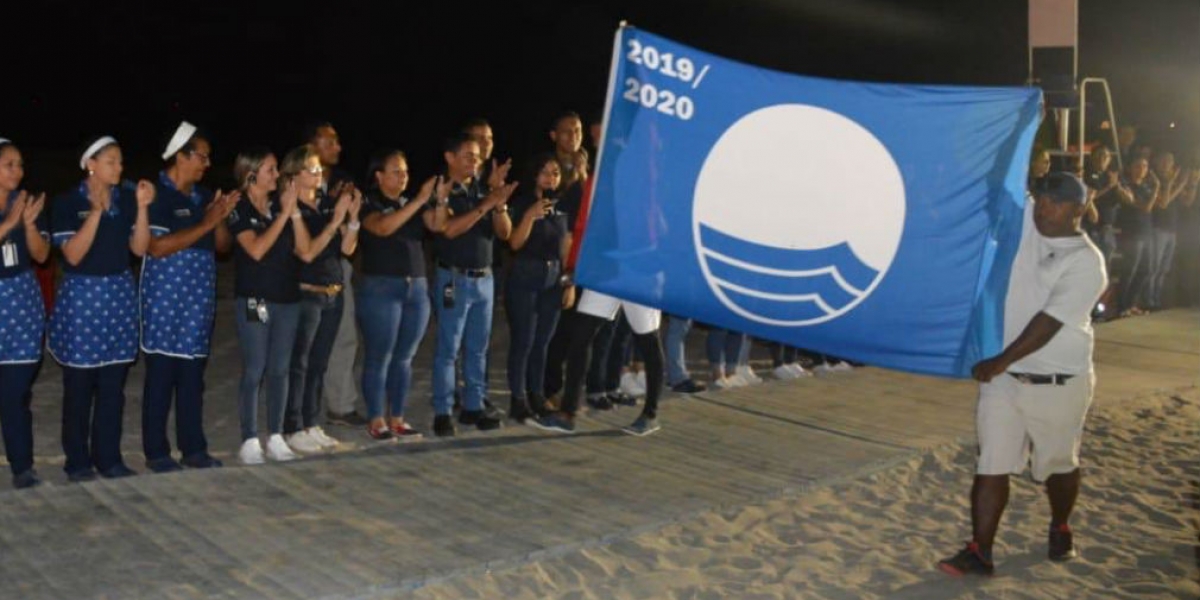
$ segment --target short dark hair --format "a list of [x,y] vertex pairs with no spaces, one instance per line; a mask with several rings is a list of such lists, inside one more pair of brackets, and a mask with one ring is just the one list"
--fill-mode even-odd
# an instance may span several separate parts
[[446,139],[443,145],[443,152],[457,153],[465,143],[477,141],[471,136],[464,132],[459,132]]
[[477,117],[466,120],[461,128],[461,133],[468,133],[473,129],[480,127],[490,127],[490,123],[485,119],[481,117]]
[[574,111],[568,110],[560,113],[555,117],[551,124],[551,130],[555,130],[563,120],[572,118],[580,121],[581,125],[583,121],[579,114]]
[[306,143],[311,142],[316,138],[318,131],[322,128],[334,128],[333,124],[327,120],[315,120],[306,123],[302,132],[302,141]]

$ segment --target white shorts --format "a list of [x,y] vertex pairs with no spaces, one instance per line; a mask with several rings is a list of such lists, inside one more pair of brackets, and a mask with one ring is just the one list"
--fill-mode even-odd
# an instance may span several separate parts
[[1041,482],[1051,475],[1069,473],[1079,467],[1079,453],[1085,417],[1092,401],[1094,375],[1091,371],[1071,378],[1063,385],[1044,384],[1040,385],[1024,384],[1006,373],[996,376],[991,382],[980,385],[977,409],[977,432],[980,448],[977,475],[1021,474],[1029,463],[1034,480]]
[[609,320],[614,320],[619,309],[624,309],[625,316],[634,334],[645,334],[654,332],[659,329],[661,321],[661,311],[632,302],[618,299],[589,289],[585,289],[577,305],[577,312],[599,317]]

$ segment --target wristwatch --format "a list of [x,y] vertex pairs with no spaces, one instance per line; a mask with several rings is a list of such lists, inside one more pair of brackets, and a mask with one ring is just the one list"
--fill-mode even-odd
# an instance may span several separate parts
[[560,286],[566,287],[574,285],[574,280],[572,272],[564,272],[559,276],[558,282]]

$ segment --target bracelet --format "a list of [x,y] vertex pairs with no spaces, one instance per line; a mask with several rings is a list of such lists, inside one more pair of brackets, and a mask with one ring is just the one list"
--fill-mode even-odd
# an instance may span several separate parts
[[348,231],[358,231],[361,227],[361,222],[357,221],[354,221],[347,224]]

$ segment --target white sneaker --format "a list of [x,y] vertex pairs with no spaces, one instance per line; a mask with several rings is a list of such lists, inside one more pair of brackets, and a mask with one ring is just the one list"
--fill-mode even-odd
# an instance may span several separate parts
[[729,378],[720,378],[712,381],[711,385],[711,389],[718,390],[724,390],[733,389],[734,385]]
[[782,380],[789,380],[798,378],[799,376],[794,370],[789,367],[792,365],[785,364],[774,368],[772,371],[773,376],[777,379]]
[[737,388],[744,387],[748,386],[749,384],[741,375],[736,373],[731,376],[727,376],[725,379],[731,387]]
[[835,371],[832,366],[827,363],[823,363],[813,366],[812,371],[816,374],[826,374],[831,373]]
[[622,392],[632,397],[641,397],[645,395],[645,388],[638,386],[636,374],[630,372],[626,372],[621,377],[619,389]]
[[798,363],[788,363],[790,364],[784,365],[787,369],[791,370],[797,378],[809,377],[814,376],[812,372],[806,369]]
[[291,435],[286,438],[287,445],[291,450],[297,454],[314,454],[322,452],[324,448],[317,438],[311,435],[308,430],[303,430]]
[[238,456],[241,463],[247,465],[255,465],[264,463],[263,449],[259,439],[255,437],[244,441],[238,452]]
[[749,364],[745,365],[739,365],[736,369],[735,373],[750,385],[762,383],[762,378],[757,375]]
[[266,447],[266,456],[269,460],[282,462],[294,460],[299,457],[291,450],[281,434],[272,434],[269,438]]
[[338,440],[327,435],[320,426],[314,426],[307,430],[310,436],[312,436],[324,449],[331,449],[337,447],[340,443]]
[[839,361],[831,366],[831,370],[839,372],[846,372],[851,371],[855,368],[847,362],[843,361]]

